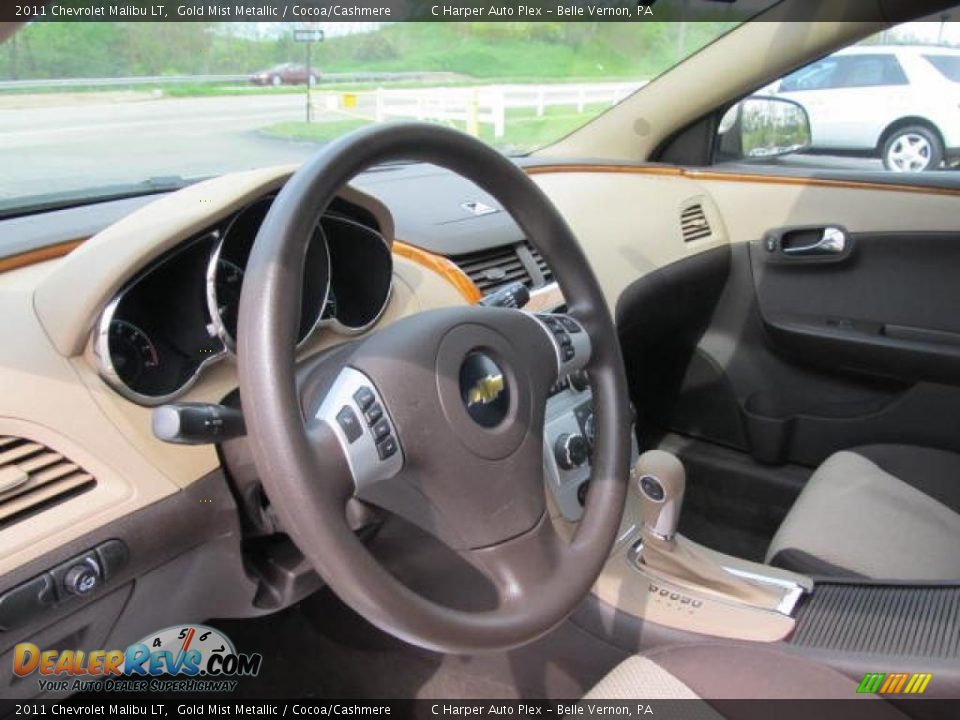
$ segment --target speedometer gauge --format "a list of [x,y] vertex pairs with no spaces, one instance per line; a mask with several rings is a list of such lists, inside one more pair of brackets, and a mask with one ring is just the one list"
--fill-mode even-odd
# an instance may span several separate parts
[[145,332],[131,322],[115,319],[109,324],[108,344],[111,362],[116,373],[123,382],[130,386],[134,386],[140,383],[141,379],[157,369],[160,364],[159,354],[155,345]]

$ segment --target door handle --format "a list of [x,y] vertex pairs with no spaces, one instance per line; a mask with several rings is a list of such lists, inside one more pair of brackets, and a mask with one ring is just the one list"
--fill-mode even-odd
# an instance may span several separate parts
[[784,254],[796,257],[823,256],[836,256],[841,255],[848,249],[849,241],[847,233],[841,228],[833,226],[824,227],[816,239],[811,242],[807,233],[802,234],[797,238],[798,244],[789,244],[790,235],[786,234],[781,239],[781,249]]

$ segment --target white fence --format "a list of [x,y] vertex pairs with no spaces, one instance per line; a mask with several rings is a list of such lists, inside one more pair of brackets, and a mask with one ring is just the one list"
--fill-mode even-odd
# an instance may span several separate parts
[[537,116],[543,116],[548,108],[566,106],[582,113],[586,107],[601,104],[613,106],[641,87],[645,83],[596,83],[590,84],[522,85],[499,85],[468,87],[447,87],[396,89],[378,89],[374,91],[325,96],[322,101],[326,110],[341,110],[368,117],[378,122],[399,118],[444,122],[459,122],[472,134],[478,134],[480,124],[492,124],[494,137],[500,138],[504,135],[507,118],[507,110],[516,108],[533,109]]

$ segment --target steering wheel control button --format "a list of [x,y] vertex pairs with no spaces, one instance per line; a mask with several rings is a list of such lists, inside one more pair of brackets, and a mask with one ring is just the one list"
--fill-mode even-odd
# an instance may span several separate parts
[[354,393],[353,397],[356,403],[362,411],[366,411],[375,401],[375,397],[373,391],[367,386],[362,387]]
[[366,410],[364,412],[365,417],[368,425],[372,426],[383,417],[383,408],[379,403],[375,403]]
[[385,418],[382,418],[374,423],[371,428],[375,441],[379,441],[386,437],[390,434],[390,426]]
[[531,314],[547,332],[554,346],[557,357],[559,377],[577,372],[586,366],[589,361],[591,352],[589,337],[578,322],[567,314]]
[[361,437],[363,430],[362,426],[353,408],[345,404],[336,415],[336,420],[346,437],[348,442],[352,444]]
[[[325,424],[333,430],[345,457],[357,491],[395,476],[403,468],[403,452],[398,434],[385,403],[371,379],[361,371],[349,366],[343,368],[330,388],[315,416],[317,420]],[[369,425],[369,432],[364,432],[364,424]]]
[[393,436],[388,436],[381,440],[376,445],[379,457],[381,461],[389,459],[391,457],[397,452],[398,448],[397,442]]
[[510,405],[510,390],[505,373],[490,356],[481,352],[470,352],[463,361],[459,375],[459,382],[461,397],[467,412],[471,419],[479,425],[486,428],[496,427],[506,418]]
[[651,500],[655,502],[662,502],[664,498],[665,494],[663,486],[657,478],[649,475],[644,475],[639,482],[642,492]]

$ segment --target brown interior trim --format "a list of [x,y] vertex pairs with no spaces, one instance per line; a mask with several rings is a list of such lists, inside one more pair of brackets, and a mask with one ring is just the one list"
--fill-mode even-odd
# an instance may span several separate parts
[[81,238],[44,247],[0,259],[0,273],[57,258],[64,256],[75,249],[88,238]]
[[454,286],[469,304],[474,304],[481,299],[482,293],[473,282],[457,265],[447,258],[399,241],[395,241],[392,246],[393,253],[406,258],[440,275]]
[[555,165],[534,166],[525,169],[529,175],[557,173],[611,173],[680,176],[699,181],[717,181],[821,187],[878,191],[901,192],[945,196],[960,196],[960,189],[918,186],[914,185],[850,180],[730,172],[717,170],[690,169],[675,167],[649,166],[633,166],[606,164],[559,164]]
[[733,173],[711,170],[684,170],[683,175],[692,179],[706,181],[719,181],[809,186],[878,191],[901,192],[920,194],[951,196],[960,196],[960,189],[921,186],[902,184],[820,178],[812,178],[744,173]]

